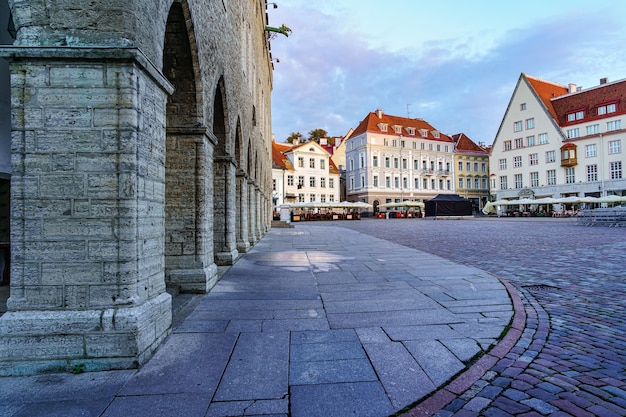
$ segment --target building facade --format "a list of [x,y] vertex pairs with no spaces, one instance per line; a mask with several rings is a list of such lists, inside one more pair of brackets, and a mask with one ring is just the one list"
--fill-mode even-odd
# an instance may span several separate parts
[[489,199],[489,152],[484,146],[480,146],[463,133],[452,135],[455,146],[454,151],[456,186],[456,190],[457,194],[470,200],[474,211],[479,213]]
[[217,266],[231,264],[269,229],[271,220],[271,111],[272,67],[267,26],[266,1],[116,0],[90,3],[83,7],[64,1],[10,1],[10,18],[16,29],[15,43],[0,48],[0,54],[9,62],[12,119],[11,226],[11,276],[8,312],[0,317],[0,374],[26,374],[67,370],[79,363],[87,370],[131,368],[146,361],[171,329],[171,297],[166,289],[205,293],[218,281]]
[[384,114],[380,109],[367,115],[346,141],[346,192],[348,201],[361,201],[372,205],[376,213],[380,204],[405,201],[424,201],[440,194],[450,194],[456,192],[454,181],[454,142],[451,137],[442,133],[422,119],[406,118]]
[[495,200],[504,199],[553,197],[586,196],[626,195],[626,181],[622,172],[626,161],[623,148],[626,135],[622,122],[626,113],[626,80],[611,82],[602,78],[600,85],[586,89],[578,88],[574,85],[563,86],[535,78],[521,73],[492,147],[490,155],[490,178],[491,198]]
[[309,142],[292,145],[273,142],[273,167],[272,171],[275,212],[278,212],[281,204],[312,202],[321,203],[340,202],[340,173],[331,158],[331,154],[322,146],[315,142]]

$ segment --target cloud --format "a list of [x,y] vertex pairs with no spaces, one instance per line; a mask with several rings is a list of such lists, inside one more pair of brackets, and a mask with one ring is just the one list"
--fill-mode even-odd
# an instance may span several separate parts
[[306,135],[311,129],[324,128],[331,135],[342,135],[356,126],[369,112],[379,108],[390,114],[423,118],[440,130],[449,134],[464,132],[477,142],[492,143],[520,72],[564,84],[581,79],[589,86],[597,85],[599,77],[617,75],[605,73],[610,66],[619,66],[616,72],[623,69],[626,58],[621,46],[625,38],[621,23],[607,19],[606,14],[564,15],[554,19],[537,20],[532,26],[509,30],[496,39],[485,39],[482,45],[480,37],[451,38],[421,42],[416,31],[415,46],[389,49],[373,48],[367,40],[339,18],[309,8],[292,14],[289,26],[293,29],[292,37],[272,40],[272,53],[281,60],[275,67],[273,101],[273,127],[277,141],[282,141],[294,130]]

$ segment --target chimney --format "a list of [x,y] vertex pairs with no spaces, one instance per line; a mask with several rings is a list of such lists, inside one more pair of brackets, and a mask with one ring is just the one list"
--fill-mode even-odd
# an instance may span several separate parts
[[567,85],[569,86],[568,87],[569,93],[573,93],[576,92],[576,88],[577,88],[576,84],[571,83]]
[[377,117],[380,119],[382,119],[382,117],[383,113],[381,109],[377,109],[376,112]]
[[608,83],[608,78],[604,77],[605,78],[601,78],[600,81],[600,85],[603,85]]

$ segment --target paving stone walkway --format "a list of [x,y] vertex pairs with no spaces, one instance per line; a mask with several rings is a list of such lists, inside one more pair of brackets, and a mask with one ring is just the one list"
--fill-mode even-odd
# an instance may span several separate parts
[[273,229],[226,273],[209,295],[195,298],[177,317],[174,331],[149,362],[138,371],[116,371],[85,374],[0,378],[0,416],[88,415],[115,416],[284,416],[300,417],[389,416],[430,395],[466,368],[467,364],[494,346],[513,317],[512,303],[504,284],[492,275],[474,267],[328,223],[322,227],[316,224],[300,224],[294,229]]
[[451,260],[478,267],[502,277],[515,286],[524,304],[525,330],[513,349],[484,373],[471,387],[453,398],[440,395],[440,407],[429,414],[419,405],[406,415],[415,416],[435,414],[440,417],[509,416],[626,416],[626,319],[626,233],[624,229],[579,226],[574,219],[505,219],[483,218],[469,221],[443,221],[399,219],[344,222],[342,226],[446,257]]

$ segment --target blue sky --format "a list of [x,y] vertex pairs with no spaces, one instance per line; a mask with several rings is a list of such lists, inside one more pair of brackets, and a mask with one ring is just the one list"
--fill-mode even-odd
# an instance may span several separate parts
[[522,2],[475,0],[385,0],[278,0],[276,10],[269,4],[268,17],[270,26],[288,25],[293,31],[288,38],[278,35],[271,40],[271,55],[280,61],[275,64],[272,104],[273,131],[277,142],[283,142],[292,131],[307,134],[312,129],[323,128],[332,136],[343,135],[353,128],[370,112],[380,108],[387,114],[423,118],[444,133],[453,134],[463,132],[476,142],[492,143],[521,72],[564,85],[574,83],[585,88],[597,86],[600,78],[606,77],[611,81],[626,78],[626,2],[607,0],[530,0]]

